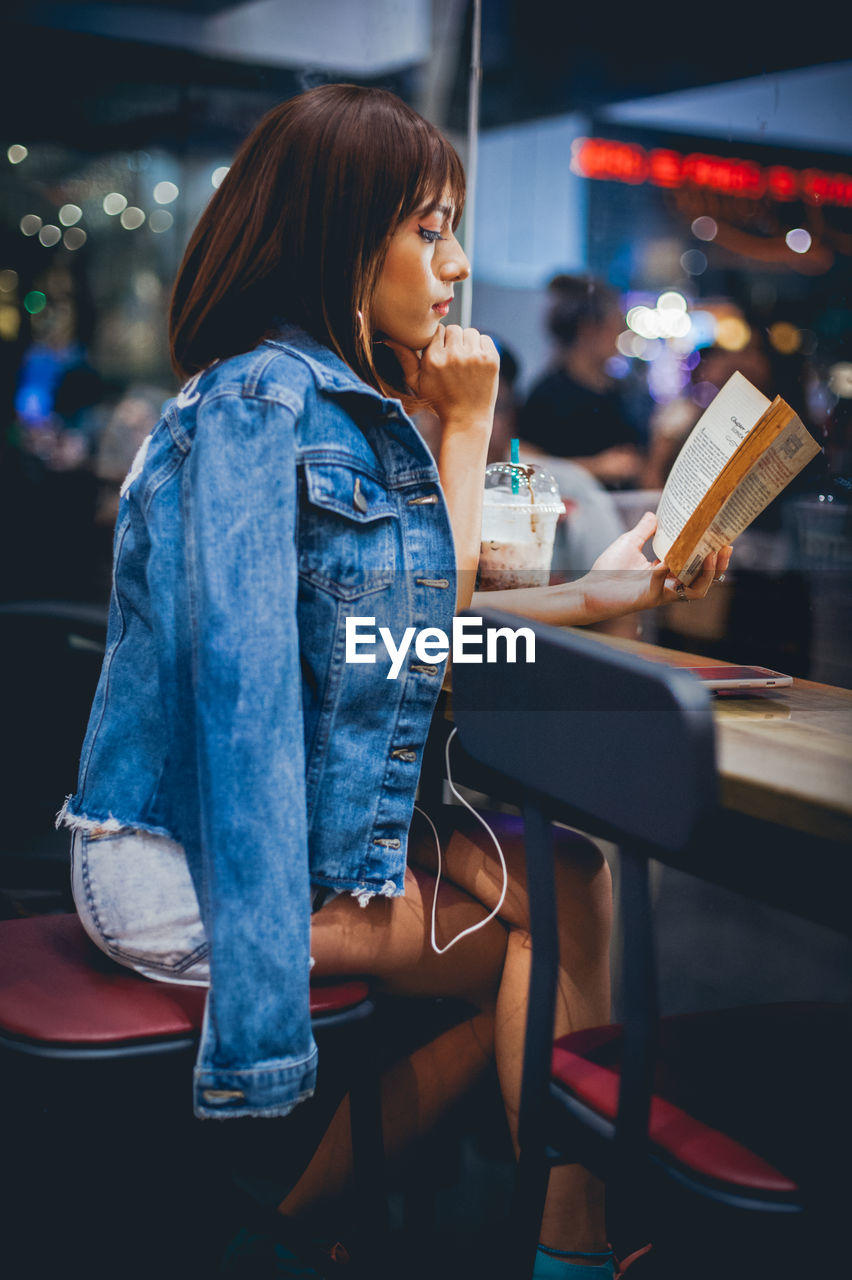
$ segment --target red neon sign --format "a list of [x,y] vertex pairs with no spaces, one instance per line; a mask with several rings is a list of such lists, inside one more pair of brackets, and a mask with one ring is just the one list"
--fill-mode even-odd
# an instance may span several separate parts
[[573,144],[571,170],[585,178],[618,181],[636,185],[646,182],[665,188],[698,187],[727,195],[757,199],[768,193],[773,200],[788,201],[802,198],[808,203],[846,207],[852,205],[852,175],[811,169],[801,171],[785,166],[764,167],[752,161],[695,153],[685,154],[667,149],[646,149],[636,144],[596,138],[578,138]]

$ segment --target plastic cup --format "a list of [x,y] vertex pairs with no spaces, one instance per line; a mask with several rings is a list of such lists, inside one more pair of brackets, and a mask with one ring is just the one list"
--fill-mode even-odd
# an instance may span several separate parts
[[539,466],[527,464],[493,463],[486,468],[479,570],[479,590],[491,590],[546,585],[549,581],[556,525],[564,508],[555,479]]

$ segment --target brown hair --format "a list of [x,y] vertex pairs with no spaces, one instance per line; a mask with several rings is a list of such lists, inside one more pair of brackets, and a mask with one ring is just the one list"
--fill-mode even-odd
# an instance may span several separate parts
[[574,344],[583,325],[600,325],[619,305],[618,294],[604,282],[591,276],[560,274],[550,280],[547,287],[550,300],[546,321],[548,329],[560,346],[568,348]]
[[339,354],[366,381],[378,389],[389,390],[374,363],[369,337],[371,304],[391,236],[402,221],[449,190],[457,226],[465,195],[464,173],[458,155],[446,137],[389,91],[335,83],[314,88],[270,110],[242,145],[223,182],[209,202],[188,245],[173,291],[170,316],[170,343],[174,370],[183,381],[216,359],[253,349],[279,318],[299,325]]

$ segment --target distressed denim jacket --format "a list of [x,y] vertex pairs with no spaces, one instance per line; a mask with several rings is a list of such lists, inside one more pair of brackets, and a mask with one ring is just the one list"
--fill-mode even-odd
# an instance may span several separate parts
[[398,638],[406,626],[451,628],[456,589],[453,538],[434,460],[398,401],[381,397],[335,355],[298,329],[283,327],[252,351],[213,365],[185,386],[142,447],[123,486],[114,544],[114,575],[105,658],[83,747],[77,793],[67,801],[59,820],[94,834],[128,829],[166,835],[184,845],[209,946],[211,985],[194,1078],[194,1107],[198,1116],[283,1115],[314,1090],[316,1057],[309,1012],[311,882],[350,892],[360,899],[403,894],[407,840],[422,752],[444,669],[409,656],[397,679],[387,679],[391,659],[378,643],[374,663],[345,661],[345,619],[351,615],[373,618]]

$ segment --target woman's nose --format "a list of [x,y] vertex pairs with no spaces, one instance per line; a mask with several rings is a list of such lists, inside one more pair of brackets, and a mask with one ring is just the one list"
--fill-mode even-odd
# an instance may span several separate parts
[[461,281],[469,277],[471,268],[467,257],[458,241],[454,238],[448,247],[446,255],[442,260],[438,273],[441,280],[449,282]]

